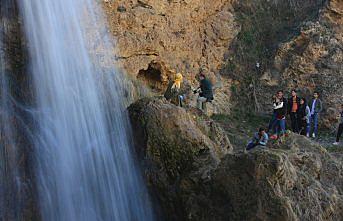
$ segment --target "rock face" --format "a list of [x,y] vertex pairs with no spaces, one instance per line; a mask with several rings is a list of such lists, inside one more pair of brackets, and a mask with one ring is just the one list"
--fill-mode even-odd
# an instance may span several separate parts
[[214,189],[218,191],[213,197],[218,203],[218,214],[222,214],[221,218],[215,220],[283,220],[287,221],[294,220],[343,220],[343,169],[341,161],[328,154],[325,149],[303,137],[293,135],[287,139],[286,142],[269,150],[257,150],[247,154],[230,155],[226,156],[215,173],[212,184]]
[[208,180],[212,170],[216,168],[223,156],[233,149],[228,139],[221,129],[214,123],[209,121],[206,117],[195,110],[186,111],[167,102],[162,99],[156,99],[143,99],[134,104],[129,107],[129,111],[134,133],[136,150],[142,161],[143,170],[150,188],[154,192],[163,212],[168,220],[185,220],[194,206],[193,202],[199,197],[197,189]]
[[234,21],[234,17],[232,13],[231,0],[208,1],[200,0],[191,1],[187,0],[179,0],[175,1],[163,0],[135,0],[131,1],[123,0],[106,2],[105,7],[110,23],[110,27],[116,38],[119,51],[118,58],[127,72],[136,76],[148,69],[149,65],[154,69],[153,63],[157,62],[171,69],[175,69],[184,73],[190,72],[189,77],[198,72],[200,67],[205,66],[209,69],[214,72],[218,71],[222,64],[224,54],[227,50],[229,44],[236,34],[239,29]]
[[247,154],[242,153],[234,154],[230,151],[231,146],[222,131],[214,123],[208,124],[207,119],[192,110],[184,110],[159,99],[143,99],[129,107],[129,111],[136,139],[136,146],[148,184],[154,194],[167,220],[195,220],[199,221],[256,220],[284,221],[297,220],[319,220],[334,221],[343,219],[343,167],[342,162],[332,156],[324,149],[306,138],[296,135],[291,135],[284,141],[265,150],[257,149]]
[[304,24],[299,35],[295,37],[290,41],[282,44],[275,58],[275,68],[280,74],[280,82],[284,87],[291,88],[299,88],[303,95],[309,97],[317,89],[322,95],[322,99],[325,105],[324,124],[327,127],[332,127],[335,114],[343,99],[343,89],[342,85],[343,79],[343,48],[343,3],[338,0],[330,0],[326,7],[321,13],[317,21],[308,22]]
[[183,73],[186,84],[197,84],[195,77],[202,68],[206,69],[210,78],[216,86],[217,95],[214,103],[218,103],[217,107],[218,111],[226,112],[230,111],[230,91],[227,81],[221,79],[219,72],[224,62],[225,54],[228,50],[230,43],[235,37],[239,30],[233,14],[231,0],[191,0],[177,0],[173,1],[167,0],[121,0],[117,1],[109,0],[104,2],[104,6],[109,22],[110,29],[117,40],[118,56],[118,64],[129,74],[159,94],[164,91],[172,74],[172,70]]
[[[200,69],[205,69],[216,87],[215,102],[217,112],[228,113],[235,102],[240,107],[248,108],[254,106],[255,110],[263,112],[270,111],[270,98],[272,93],[279,89],[289,90],[293,88],[298,88],[303,96],[310,97],[314,90],[319,90],[323,95],[325,110],[323,124],[328,127],[333,124],[332,113],[336,111],[343,95],[341,84],[342,80],[342,2],[338,0],[306,0],[302,1],[284,0],[265,1],[261,0],[220,0],[216,1],[208,0],[131,0],[104,0],[104,6],[109,22],[110,30],[117,39],[118,57],[118,63],[128,74],[153,90],[154,93],[160,94],[165,88],[173,70],[179,71],[184,74],[187,85],[196,85],[194,78]],[[254,66],[258,60],[261,64],[261,68],[257,73]]]

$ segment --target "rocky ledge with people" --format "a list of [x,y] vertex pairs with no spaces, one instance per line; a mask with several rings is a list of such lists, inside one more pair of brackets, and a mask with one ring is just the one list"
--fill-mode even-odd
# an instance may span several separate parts
[[[180,107],[172,104],[162,97],[142,99],[131,105],[128,109],[134,132],[136,150],[138,154],[148,186],[161,210],[166,215],[165,220],[225,221],[230,220],[274,220],[282,221],[301,220],[329,220],[334,221],[341,220],[343,216],[343,167],[342,162],[337,156],[330,153],[319,144],[310,138],[290,132],[282,138],[268,143],[265,148],[255,148],[247,152],[243,151],[244,147],[234,151],[224,129],[214,120],[208,117],[195,107]],[[260,133],[256,133],[256,139],[265,137],[265,132],[262,128]]]

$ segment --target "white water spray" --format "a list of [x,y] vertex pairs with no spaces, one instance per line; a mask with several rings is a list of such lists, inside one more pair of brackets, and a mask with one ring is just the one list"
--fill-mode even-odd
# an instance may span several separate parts
[[130,137],[128,127],[128,118],[124,111],[122,94],[123,90],[121,83],[122,79],[111,65],[114,51],[101,17],[101,10],[94,0],[18,0],[23,17],[25,30],[28,41],[37,108],[34,115],[38,127],[35,137],[36,174],[42,218],[47,221],[131,221],[138,220],[142,221],[153,220],[152,211],[148,195],[133,159],[130,148]]

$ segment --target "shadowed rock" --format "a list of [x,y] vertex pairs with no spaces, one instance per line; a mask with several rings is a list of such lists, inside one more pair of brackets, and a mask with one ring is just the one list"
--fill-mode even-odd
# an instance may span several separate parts
[[[220,128],[214,123],[208,123],[208,119],[193,109],[186,110],[175,106],[161,99],[143,99],[132,105],[129,110],[136,139],[136,147],[141,160],[147,181],[168,220],[225,221],[229,220],[246,221],[264,220],[268,221],[309,220],[343,220],[343,167],[341,161],[328,153],[324,148],[304,137],[292,134],[283,140],[271,145],[266,149],[256,149],[246,154],[242,153],[232,154],[230,144]],[[228,145],[230,150],[225,149]]]

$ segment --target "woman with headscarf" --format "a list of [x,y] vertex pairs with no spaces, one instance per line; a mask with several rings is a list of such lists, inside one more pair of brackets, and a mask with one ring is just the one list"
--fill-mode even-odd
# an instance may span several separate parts
[[174,77],[174,80],[169,83],[166,91],[164,94],[164,96],[167,100],[172,102],[174,104],[179,106],[183,106],[182,105],[183,96],[181,95],[180,94],[181,85],[183,81],[183,77],[181,73],[177,73]]

